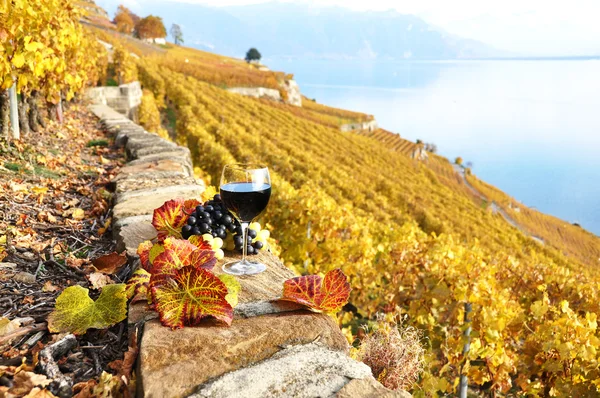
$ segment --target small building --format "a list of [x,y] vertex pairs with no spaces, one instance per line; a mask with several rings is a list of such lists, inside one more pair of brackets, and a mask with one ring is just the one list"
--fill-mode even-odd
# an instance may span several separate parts
[[164,38],[145,38],[144,41],[148,43],[160,44],[161,45],[166,45],[166,39]]

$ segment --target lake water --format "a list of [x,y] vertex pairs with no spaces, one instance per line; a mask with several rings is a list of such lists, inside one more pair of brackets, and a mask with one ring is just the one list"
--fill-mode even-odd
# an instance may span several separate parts
[[498,187],[526,205],[578,224],[600,236],[600,61],[459,61],[437,62],[375,62],[271,59],[264,62],[273,69],[294,73],[304,95],[324,104],[373,114],[382,128],[395,132],[408,139],[435,143],[440,154],[452,159],[458,156],[473,163],[473,171],[480,178]]

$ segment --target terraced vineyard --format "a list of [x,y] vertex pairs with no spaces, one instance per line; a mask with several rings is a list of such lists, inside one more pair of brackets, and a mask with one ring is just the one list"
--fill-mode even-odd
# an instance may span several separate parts
[[[426,160],[411,159],[416,145],[382,130],[369,134],[342,133],[337,125],[346,115],[336,110],[311,107],[301,109],[229,93],[217,84],[215,74],[191,71],[206,67],[200,62],[186,69],[153,55],[138,62],[138,72],[144,87],[152,92],[158,104],[169,104],[175,115],[176,140],[190,148],[199,175],[216,184],[223,165],[240,160],[267,164],[272,171],[273,197],[263,221],[270,225],[279,244],[276,249],[289,267],[300,273],[324,272],[339,267],[350,277],[352,288],[351,302],[357,310],[339,314],[339,320],[351,340],[358,328],[380,311],[393,315],[405,314],[407,323],[423,331],[428,352],[428,368],[414,394],[455,394],[460,370],[465,364],[471,387],[484,393],[594,396],[600,383],[598,366],[600,343],[596,320],[599,309],[599,276],[586,260],[566,255],[552,245],[541,245],[519,232],[473,195],[445,158],[430,154]],[[472,340],[470,352],[463,357],[464,304],[472,304]],[[227,81],[238,79],[236,68],[223,68],[232,72]],[[597,238],[589,243],[598,246]]]

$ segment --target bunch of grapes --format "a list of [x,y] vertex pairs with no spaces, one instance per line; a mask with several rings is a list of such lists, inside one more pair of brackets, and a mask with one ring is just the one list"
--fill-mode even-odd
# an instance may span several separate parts
[[[182,236],[186,239],[193,235],[208,235],[213,237],[222,239],[226,250],[242,252],[243,240],[242,228],[240,224],[224,206],[220,195],[216,194],[213,199],[206,202],[202,205],[198,205],[195,210],[188,219],[187,224],[182,229]],[[259,222],[254,222],[249,225],[248,232],[248,237],[247,254],[255,254],[266,246],[266,241],[270,234],[268,230],[262,230]]]

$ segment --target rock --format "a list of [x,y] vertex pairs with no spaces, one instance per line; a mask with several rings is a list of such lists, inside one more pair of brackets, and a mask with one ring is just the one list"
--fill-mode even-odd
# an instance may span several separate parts
[[36,283],[36,279],[35,275],[32,274],[27,272],[18,272],[11,278],[15,281],[28,284],[32,284]]
[[190,176],[188,169],[180,162],[169,159],[164,159],[162,160],[145,162],[141,162],[131,166],[126,166],[122,167],[117,177],[113,181],[119,182],[117,181],[125,179],[130,177],[139,178],[146,179],[147,172],[167,171],[180,173],[186,177]]
[[[158,148],[150,146],[151,147],[144,147],[137,150],[131,152],[133,159],[149,158],[146,160],[153,160],[160,159],[162,154],[162,157],[166,157],[185,158],[189,161],[190,157],[190,152],[188,148],[180,147],[175,147],[166,152],[162,147],[158,147]],[[154,159],[150,159],[153,155]]]
[[[239,304],[253,303],[277,300],[281,297],[284,281],[295,276],[293,272],[283,265],[279,259],[268,251],[262,251],[258,254],[250,256],[252,260],[259,261],[265,264],[267,267],[265,271],[259,274],[247,276],[237,276],[236,278],[242,287],[238,297]],[[228,252],[226,257],[218,262],[212,271],[216,275],[223,274],[222,265],[228,262],[241,259],[241,255]],[[282,305],[278,308],[285,309],[285,305]]]
[[178,166],[176,171],[158,171],[150,169],[150,170],[143,172],[143,171],[136,174],[128,175],[117,175],[110,183],[117,185],[117,192],[119,189],[119,184],[124,182],[134,184],[143,181],[155,181],[160,186],[178,185],[176,184],[163,184],[175,180],[183,179],[190,177],[187,171],[184,171],[183,167]]
[[166,193],[170,193],[177,192],[178,197],[197,197],[204,191],[205,187],[195,184],[188,185],[179,185],[160,187],[138,190],[134,190],[127,192],[117,194],[116,199],[116,203],[124,202],[139,197],[160,195]]
[[370,375],[370,377],[359,379],[354,379],[347,383],[335,396],[338,398],[412,398],[411,394],[403,390],[398,390],[396,391],[390,390],[385,387]]
[[300,88],[295,80],[286,80],[283,85],[283,89],[287,91],[287,96],[286,103],[296,106],[301,107],[302,105],[302,96],[300,92]]
[[161,149],[160,153],[153,154],[137,158],[129,162],[127,166],[128,167],[134,166],[142,164],[151,164],[166,160],[178,163],[182,165],[187,171],[188,175],[193,176],[193,165],[189,153],[183,152],[184,151],[179,152],[175,151],[165,152]]
[[227,89],[227,91],[245,96],[257,98],[264,98],[275,101],[281,101],[281,95],[279,90],[262,87],[232,87]]
[[371,377],[371,369],[366,365],[352,359],[342,352],[334,351],[315,343],[306,345],[296,346],[283,350],[267,360],[253,366],[238,370],[227,374],[198,388],[197,393],[190,396],[196,398],[256,397],[267,398],[285,397],[306,398],[328,397],[334,394],[344,386],[350,379]]
[[[349,345],[335,322],[329,316],[303,310],[299,311],[234,320],[231,327],[225,327],[215,322],[208,320],[198,327],[188,327],[174,331],[161,325],[157,320],[146,322],[138,360],[138,373],[144,397],[184,397],[195,391],[196,387],[206,382],[210,379],[258,362],[270,357],[288,345],[307,344],[317,340],[325,347],[340,351],[340,356],[344,356]],[[254,380],[247,383],[249,387]]]
[[154,188],[177,185],[188,185],[195,184],[204,186],[204,181],[190,177],[181,177],[183,178],[171,179],[167,179],[163,178],[159,179],[139,179],[135,178],[131,179],[124,179],[120,181],[116,188],[116,193],[118,194],[131,191]]
[[165,187],[160,193],[149,195],[130,197],[132,198],[117,202],[113,209],[113,217],[115,222],[128,217],[140,215],[152,214],[155,209],[163,205],[166,201],[180,197],[185,199],[198,198],[204,190],[199,186],[195,191],[188,188],[180,190],[178,186],[173,186],[171,187]]
[[234,318],[246,318],[263,315],[296,310],[304,308],[300,304],[284,301],[258,301],[256,302],[251,302],[239,304],[234,308]]

